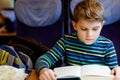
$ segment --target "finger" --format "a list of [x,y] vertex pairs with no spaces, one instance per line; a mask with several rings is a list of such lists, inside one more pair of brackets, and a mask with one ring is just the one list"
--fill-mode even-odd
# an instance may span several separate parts
[[115,75],[115,70],[114,69],[111,71],[111,75]]
[[57,74],[54,72],[55,77],[57,77]]
[[47,77],[48,71],[48,69],[46,68],[44,69],[42,69],[40,73],[39,78],[41,80],[49,80],[48,75]]
[[118,67],[112,70],[112,74],[115,76],[114,79],[115,80],[120,80],[120,67]]
[[49,73],[51,80],[56,80],[56,76],[55,72],[54,72],[51,70],[49,70]]
[[39,77],[40,80],[50,80],[49,75],[48,76],[47,72],[46,72],[40,76]]
[[116,75],[115,73],[116,76],[120,76],[120,67],[117,67],[115,71],[116,71]]
[[43,80],[47,80],[44,75],[42,75],[38,77],[40,78],[38,79]]
[[120,76],[115,76],[113,80],[120,80]]

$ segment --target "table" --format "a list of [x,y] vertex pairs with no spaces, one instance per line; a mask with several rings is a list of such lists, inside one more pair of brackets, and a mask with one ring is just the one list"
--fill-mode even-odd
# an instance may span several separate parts
[[9,33],[0,33],[0,45],[4,45],[9,44],[7,43],[11,40],[9,39],[14,39],[12,38],[16,37],[16,32],[13,32]]

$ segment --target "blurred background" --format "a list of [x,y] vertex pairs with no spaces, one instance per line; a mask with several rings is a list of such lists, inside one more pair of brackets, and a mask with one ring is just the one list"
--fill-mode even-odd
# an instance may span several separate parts
[[[10,40],[16,37],[30,37],[34,39],[38,42],[40,42],[50,48],[53,47],[57,40],[65,34],[69,34],[73,32],[74,32],[71,23],[73,12],[73,10],[75,6],[80,0],[0,0],[0,13],[1,13],[8,18],[12,22],[13,26],[13,32],[0,33],[0,45],[8,44],[9,40]],[[100,0],[98,1],[102,2],[105,10],[105,24],[101,33],[101,35],[105,36],[113,41],[118,55],[119,66],[120,64],[120,9],[119,11],[120,5],[119,6],[120,0]]]

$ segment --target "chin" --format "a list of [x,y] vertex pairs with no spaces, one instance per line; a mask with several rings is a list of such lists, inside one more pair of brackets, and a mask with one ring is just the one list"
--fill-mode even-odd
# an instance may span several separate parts
[[85,42],[86,45],[91,45],[95,42]]
[[87,45],[92,45],[92,43],[84,43]]

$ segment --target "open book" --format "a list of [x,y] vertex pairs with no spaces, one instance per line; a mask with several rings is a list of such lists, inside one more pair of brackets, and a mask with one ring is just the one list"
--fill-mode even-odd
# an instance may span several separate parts
[[[81,79],[79,80],[113,80],[114,76],[110,74],[111,72],[111,71],[108,66],[94,65],[86,65],[82,66],[72,66],[58,67],[53,70],[57,73],[57,79],[60,80],[66,80],[73,79],[74,80],[74,78],[78,80]],[[77,79],[78,77],[79,79]]]

